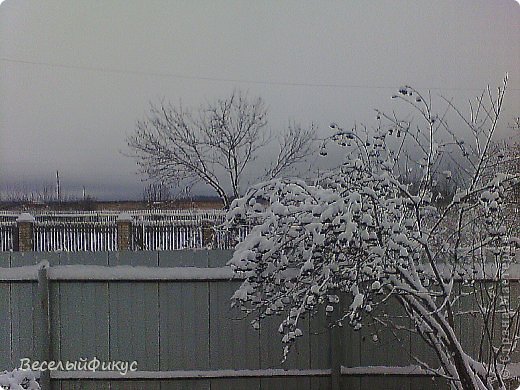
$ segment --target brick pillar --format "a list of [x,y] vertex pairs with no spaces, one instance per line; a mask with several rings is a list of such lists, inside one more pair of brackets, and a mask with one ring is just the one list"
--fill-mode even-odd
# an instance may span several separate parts
[[209,223],[204,223],[202,227],[202,246],[204,247],[213,246],[215,232],[213,228],[213,224]]
[[126,213],[123,213],[118,216],[117,221],[117,238],[118,250],[132,250],[132,216]]
[[25,252],[26,251],[33,251],[33,230],[35,219],[31,214],[27,213],[22,213],[17,219],[18,241],[17,250]]

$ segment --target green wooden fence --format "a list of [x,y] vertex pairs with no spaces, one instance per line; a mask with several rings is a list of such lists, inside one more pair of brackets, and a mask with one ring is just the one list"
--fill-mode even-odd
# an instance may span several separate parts
[[[436,361],[419,338],[403,331],[395,335],[389,330],[379,328],[377,341],[372,336],[375,330],[367,327],[356,333],[349,327],[329,329],[325,315],[306,320],[304,328],[305,334],[284,364],[280,363],[282,348],[279,335],[276,331],[280,318],[274,318],[262,324],[259,331],[254,330],[240,312],[230,309],[230,297],[241,281],[231,279],[230,270],[224,267],[232,252],[221,250],[197,250],[191,251],[68,253],[0,253],[0,371],[20,366],[20,359],[66,361],[96,358],[100,361],[138,361],[138,371],[122,376],[116,372],[51,371],[42,376],[41,381],[54,389],[324,389],[338,387],[352,389],[428,389],[447,388],[443,381],[412,367],[411,353],[418,354],[425,360]],[[480,333],[479,326],[462,317],[458,329],[464,342],[473,346]],[[511,284],[511,299],[517,301],[520,289],[517,282]],[[403,367],[387,376],[385,366]],[[46,260],[50,266],[42,269],[39,264]],[[516,354],[512,360],[520,361]]]

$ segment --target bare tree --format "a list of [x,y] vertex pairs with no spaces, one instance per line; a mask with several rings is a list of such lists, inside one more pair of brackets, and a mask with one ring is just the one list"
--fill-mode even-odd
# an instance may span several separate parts
[[297,125],[290,125],[288,130],[277,137],[272,137],[267,127],[267,110],[261,98],[251,98],[239,92],[233,92],[229,98],[219,100],[201,107],[195,112],[163,102],[158,105],[151,105],[149,116],[144,120],[138,122],[136,132],[126,140],[141,171],[151,179],[173,185],[191,188],[194,184],[202,182],[211,187],[223,202],[225,208],[229,208],[230,200],[241,195],[241,185],[252,164],[268,144],[278,140],[279,152],[274,162],[266,169],[265,176],[269,178],[278,177],[302,161],[309,155],[314,139],[314,127],[305,129]]
[[2,200],[9,202],[41,202],[46,203],[55,201],[57,199],[54,191],[51,186],[47,185],[43,185],[40,189],[31,189],[28,184],[23,183],[18,185],[13,186],[2,189],[1,193],[3,193]]
[[[415,121],[398,119],[397,115],[378,112],[378,124],[373,130],[362,127],[345,130],[334,124],[332,139],[345,148],[346,161],[336,170],[324,176],[313,186],[301,180],[276,179],[255,186],[243,197],[234,201],[227,216],[231,225],[247,220],[257,222],[251,232],[236,248],[230,264],[245,280],[233,296],[233,302],[246,312],[256,315],[251,324],[257,328],[262,319],[276,314],[283,315],[279,330],[287,353],[291,344],[303,334],[301,319],[322,310],[329,314],[338,312],[337,324],[348,323],[356,330],[370,323],[396,331],[406,330],[420,336],[437,356],[437,366],[408,350],[412,360],[426,371],[447,379],[455,389],[506,389],[508,376],[507,365],[519,339],[519,303],[509,290],[507,274],[519,243],[518,232],[506,223],[505,193],[519,179],[518,174],[502,173],[499,156],[491,150],[493,136],[498,126],[507,79],[494,95],[489,88],[472,103],[468,118],[449,100],[442,98],[446,106],[440,115],[434,112],[432,96],[404,86],[394,98],[411,108],[416,117]],[[459,187],[448,205],[438,208],[436,182],[439,177],[451,177],[456,171],[459,175]],[[480,326],[481,336],[475,353],[462,342],[459,318],[464,316]],[[413,189],[402,170],[409,162],[418,175]],[[407,323],[399,322],[400,314],[384,303],[394,301],[406,315]],[[448,123],[457,117],[467,131],[463,133]],[[448,157],[454,172],[444,169],[442,161]],[[470,311],[461,304],[470,300],[474,305]]]
[[143,191],[143,201],[150,203],[167,201],[171,199],[171,195],[168,186],[161,182],[154,182],[147,184]]

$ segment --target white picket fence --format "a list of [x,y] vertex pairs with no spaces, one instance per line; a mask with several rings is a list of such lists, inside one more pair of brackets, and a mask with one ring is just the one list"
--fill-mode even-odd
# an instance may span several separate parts
[[170,221],[139,221],[133,225],[133,241],[134,249],[141,250],[171,250],[203,248],[203,228],[202,224],[187,224],[183,221]]
[[14,221],[10,222],[5,222],[0,220],[0,252],[11,251],[14,247],[14,243],[16,232],[16,224]]
[[[220,227],[225,219],[225,212],[221,210],[137,210],[126,212],[132,219],[132,235],[131,250],[171,250],[192,249],[208,247],[223,249],[233,248],[237,241],[243,239],[250,230],[250,226],[241,226],[231,232]],[[113,251],[118,249],[117,217],[122,214],[117,211],[87,212],[54,212],[44,211],[34,215],[33,232],[33,250],[38,252],[57,251]],[[20,214],[2,211],[0,215],[0,251],[9,251],[16,250],[17,226],[16,220]]]
[[60,222],[47,221],[43,222],[35,222],[33,230],[34,250],[42,252],[47,251],[111,251],[117,250],[117,227],[115,223],[109,222]]

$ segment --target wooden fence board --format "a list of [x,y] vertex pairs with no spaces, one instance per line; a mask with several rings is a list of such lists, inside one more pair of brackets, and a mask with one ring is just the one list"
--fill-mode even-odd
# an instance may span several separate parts
[[0,267],[10,267],[11,256],[10,252],[0,252]]
[[[295,390],[310,389],[311,378],[262,378],[261,381],[260,388],[263,390]],[[318,377],[313,379],[319,379]]]
[[230,298],[239,285],[239,282],[211,282],[210,287],[210,363],[212,369],[256,369],[260,368],[259,353],[259,332],[251,327],[248,321],[243,320],[244,314],[237,310],[231,308]]
[[108,360],[108,301],[108,292],[104,283],[91,283],[79,287],[68,283],[62,283],[61,287],[60,322],[61,333],[60,356],[61,360],[75,360],[85,357],[90,359],[96,357],[101,360]]
[[[64,380],[66,381],[61,381],[59,384],[61,389],[64,390],[76,390],[91,389],[95,389],[96,383],[80,380]],[[107,387],[102,383],[98,383],[100,389],[107,389]]]
[[228,261],[232,258],[233,250],[217,249],[207,251],[208,261],[209,267],[213,268],[226,266]]
[[330,333],[328,325],[328,320],[326,317],[324,310],[319,310],[310,320],[309,333],[302,337],[309,337],[309,347],[312,352],[310,355],[310,369],[327,369],[331,367],[330,354],[329,355],[330,341]]
[[[520,307],[520,281],[516,281],[511,283],[510,284],[510,305],[512,310],[515,310]],[[520,363],[520,346],[510,355],[511,363]],[[520,386],[520,379],[514,380],[511,384],[511,388],[516,389]],[[517,335],[520,337],[520,334]]]
[[[184,282],[178,283],[159,284],[160,328],[160,370],[186,369],[209,369],[209,286],[208,282]],[[197,267],[204,268],[208,266],[208,250],[186,250],[184,251],[159,251],[159,267]],[[161,381],[161,390],[204,390],[210,388],[210,380],[198,380],[178,381]],[[193,340],[188,344],[186,340]]]
[[[61,326],[60,303],[61,294],[60,285],[57,283],[49,283],[49,307],[51,327],[51,352],[50,350],[51,355],[54,359],[61,360]],[[48,261],[51,266],[57,265],[61,264],[62,253],[58,252],[52,252],[48,253],[34,253],[35,261]],[[52,390],[62,390],[62,386],[60,382],[51,383]]]
[[19,364],[12,361],[11,356],[11,352],[13,349],[11,342],[11,337],[12,331],[11,324],[12,318],[11,318],[10,295],[10,288],[9,284],[0,283],[0,359],[0,371],[2,367],[14,369]]
[[178,380],[174,381],[160,381],[160,389],[163,390],[209,390],[211,389],[210,385],[210,381],[204,380]]
[[[341,362],[344,367],[358,367],[362,365],[361,360],[362,336],[362,332],[354,330],[347,320],[343,320],[342,327],[337,330],[343,338],[343,356]],[[358,377],[341,377],[342,386],[350,389],[357,390],[361,388],[361,379]],[[351,294],[342,293],[340,296],[341,302],[340,309],[347,307],[349,307],[353,299]],[[334,310],[334,315],[330,318],[328,318],[323,314],[323,308],[320,314],[324,317],[323,321],[327,324],[332,320],[337,320],[338,312]],[[332,333],[329,329],[329,343],[334,343],[332,337]]]
[[209,336],[208,283],[191,282],[186,283],[161,284],[159,288],[160,325],[160,369],[165,371],[174,370],[187,370],[192,369],[205,370],[209,369]]
[[[300,338],[292,347],[289,355],[286,361],[282,363],[283,353],[283,345],[281,342],[282,335],[278,332],[278,327],[285,316],[272,316],[261,321],[260,329],[260,365],[262,369],[272,368],[295,369],[293,368],[306,369],[310,368],[310,356],[309,317],[301,319],[299,325],[305,336]],[[266,388],[271,389],[301,389],[310,387],[310,378],[293,378],[284,380],[269,378],[261,378],[261,385],[262,389]]]
[[306,369],[310,368],[309,324],[308,318],[301,319],[299,326],[305,336],[300,338],[292,345],[290,353],[286,361],[282,363],[283,353],[282,335],[278,331],[279,326],[285,316],[272,316],[262,320],[260,328],[260,364],[262,369],[269,368],[276,368],[291,369],[295,368]]
[[208,250],[185,250],[183,251],[159,251],[159,267],[189,267],[208,268]]
[[450,387],[446,380],[436,377],[416,377],[412,378],[409,378],[410,386],[412,390],[418,389],[423,390],[449,390]]
[[[12,346],[13,350],[12,357],[13,365],[18,366],[21,358],[28,358],[32,360],[38,359],[38,353],[35,349],[35,338],[36,336],[34,326],[35,322],[34,307],[37,298],[37,283],[33,282],[24,282],[22,283],[16,283],[11,285],[10,305],[11,309],[12,331]],[[29,265],[33,265],[37,262],[34,257],[29,254],[19,253],[11,253],[11,266],[16,267]]]
[[[368,323],[363,325],[359,332],[360,342],[360,366],[405,366],[410,364],[410,332],[402,330],[393,330],[375,323]],[[406,378],[361,377],[361,388],[373,388],[398,389],[403,390],[411,388],[409,382]],[[374,310],[380,311],[384,310],[392,321],[398,325],[410,326],[410,320],[407,318],[400,318],[405,315],[404,310],[391,299],[382,306]]]
[[[11,339],[12,332],[11,301],[10,297],[11,293],[11,285],[8,283],[0,283],[0,372],[3,368],[8,369],[12,369],[19,364],[14,362],[13,362],[11,354],[13,350]],[[6,268],[10,266],[10,253],[0,253],[0,267],[4,267]]]
[[242,378],[240,379],[236,378],[231,379],[213,379],[211,382],[211,390],[261,390],[259,379],[251,378]]
[[[230,307],[230,298],[239,285],[239,282],[211,282],[210,287],[210,364],[212,369],[258,369],[260,365],[259,352],[259,332],[253,329],[247,321],[243,321],[244,314]],[[260,379],[223,379],[212,381],[211,388],[233,389],[260,388]]]
[[38,358],[38,355],[34,348],[34,341],[35,337],[33,325],[35,323],[33,313],[33,303],[36,299],[36,292],[32,289],[36,287],[36,283],[18,283],[11,286],[10,305],[11,309],[12,343],[12,361],[15,366],[18,366],[21,358],[27,358],[34,360]]
[[[188,283],[160,284],[159,289],[160,323],[160,370],[170,370],[209,369],[209,318],[208,297],[209,292],[207,283],[190,282]],[[209,388],[209,381],[203,380],[199,381],[180,381],[174,384],[166,381],[161,381],[161,388],[184,389],[198,389]]]
[[[520,281],[517,281],[510,283],[510,305],[512,310],[520,309]],[[513,353],[511,356],[511,362],[516,363],[520,363],[520,345]],[[520,334],[517,335],[520,337]]]
[[[331,333],[328,325],[329,321],[325,314],[325,310],[320,310],[310,319],[309,334],[302,337],[309,337],[310,355],[310,369],[327,369],[331,367],[330,350],[330,339]],[[332,387],[330,377],[314,377],[310,379],[311,385],[311,389],[328,389]]]
[[[51,308],[58,306],[60,322],[59,328],[60,332],[59,354],[61,361],[77,361],[81,358],[91,359],[96,358],[102,361],[109,361],[109,305],[108,284],[101,282],[83,283],[61,282],[57,285],[60,294],[59,303],[52,301]],[[108,252],[84,253],[74,253],[64,252],[59,260],[61,265],[81,264],[88,265],[108,265]],[[65,381],[61,383],[62,390],[89,389],[109,389],[108,383],[102,382],[97,383],[80,381]]]
[[[159,287],[157,283],[143,283],[137,284],[125,282],[111,283],[109,287],[110,333],[110,360],[137,361],[139,370],[159,370]],[[149,252],[129,252],[112,253],[109,258],[110,265],[157,266],[159,261],[156,255],[151,257]],[[112,381],[111,389],[131,390],[148,389],[159,389],[159,383],[134,381],[123,384],[118,381]]]

